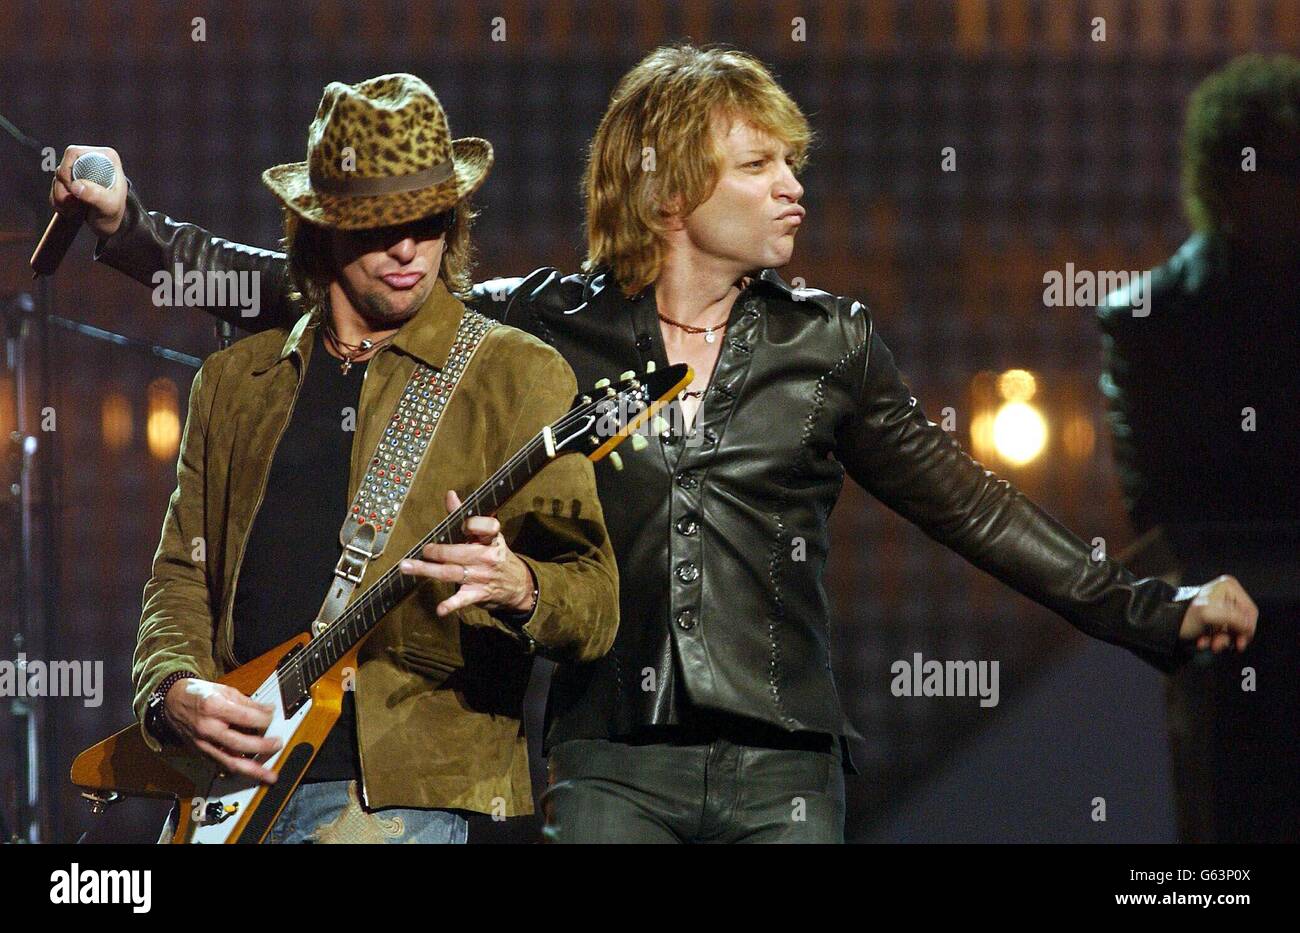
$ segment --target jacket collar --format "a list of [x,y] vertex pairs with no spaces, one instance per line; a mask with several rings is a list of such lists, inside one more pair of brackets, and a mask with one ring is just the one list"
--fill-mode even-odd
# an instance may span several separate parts
[[765,267],[753,279],[750,286],[751,290],[756,291],[769,290],[788,299],[796,300],[796,290],[781,277],[775,269]]
[[[444,281],[439,276],[429,296],[413,316],[402,325],[389,345],[440,370],[444,368],[465,310],[463,304],[449,292]],[[302,358],[306,356],[303,344],[310,344],[325,312],[322,308],[317,307],[301,316],[289,333],[277,357],[256,372],[262,371],[296,353]]]

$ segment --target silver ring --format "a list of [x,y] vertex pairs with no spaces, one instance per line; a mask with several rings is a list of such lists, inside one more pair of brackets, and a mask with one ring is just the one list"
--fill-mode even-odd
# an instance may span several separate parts
[[468,578],[469,574],[468,567],[463,565],[462,568],[463,573],[462,580],[460,585],[464,585],[468,582]]

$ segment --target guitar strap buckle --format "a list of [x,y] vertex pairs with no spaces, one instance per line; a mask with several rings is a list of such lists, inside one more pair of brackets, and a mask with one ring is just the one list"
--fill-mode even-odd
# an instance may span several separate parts
[[354,586],[359,583],[370,560],[378,555],[378,551],[373,550],[376,532],[375,527],[368,523],[360,525],[350,542],[346,544],[334,574]]

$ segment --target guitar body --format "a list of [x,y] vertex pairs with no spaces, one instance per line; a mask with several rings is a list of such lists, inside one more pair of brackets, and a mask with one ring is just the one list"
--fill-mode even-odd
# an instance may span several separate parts
[[312,639],[305,632],[230,673],[218,681],[275,708],[271,725],[264,734],[283,739],[283,747],[263,762],[279,775],[275,785],[263,785],[242,776],[221,776],[215,763],[194,749],[167,749],[157,754],[147,747],[138,724],[125,729],[81,753],[72,764],[71,782],[102,799],[105,795],[171,797],[180,802],[180,818],[172,844],[212,844],[261,843],[339,718],[346,680],[357,668],[356,646],[310,687],[309,698],[295,709],[285,709],[276,673],[284,660],[302,650]]

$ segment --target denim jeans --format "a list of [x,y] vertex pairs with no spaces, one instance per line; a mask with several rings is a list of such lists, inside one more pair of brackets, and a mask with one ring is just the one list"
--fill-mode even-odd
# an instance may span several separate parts
[[[371,844],[417,843],[422,844],[464,844],[468,836],[468,823],[461,815],[443,810],[393,807],[368,811],[360,801],[355,781],[326,781],[299,785],[265,839],[268,844],[320,843]],[[167,842],[175,832],[177,811],[174,807],[159,839],[160,844]]]

